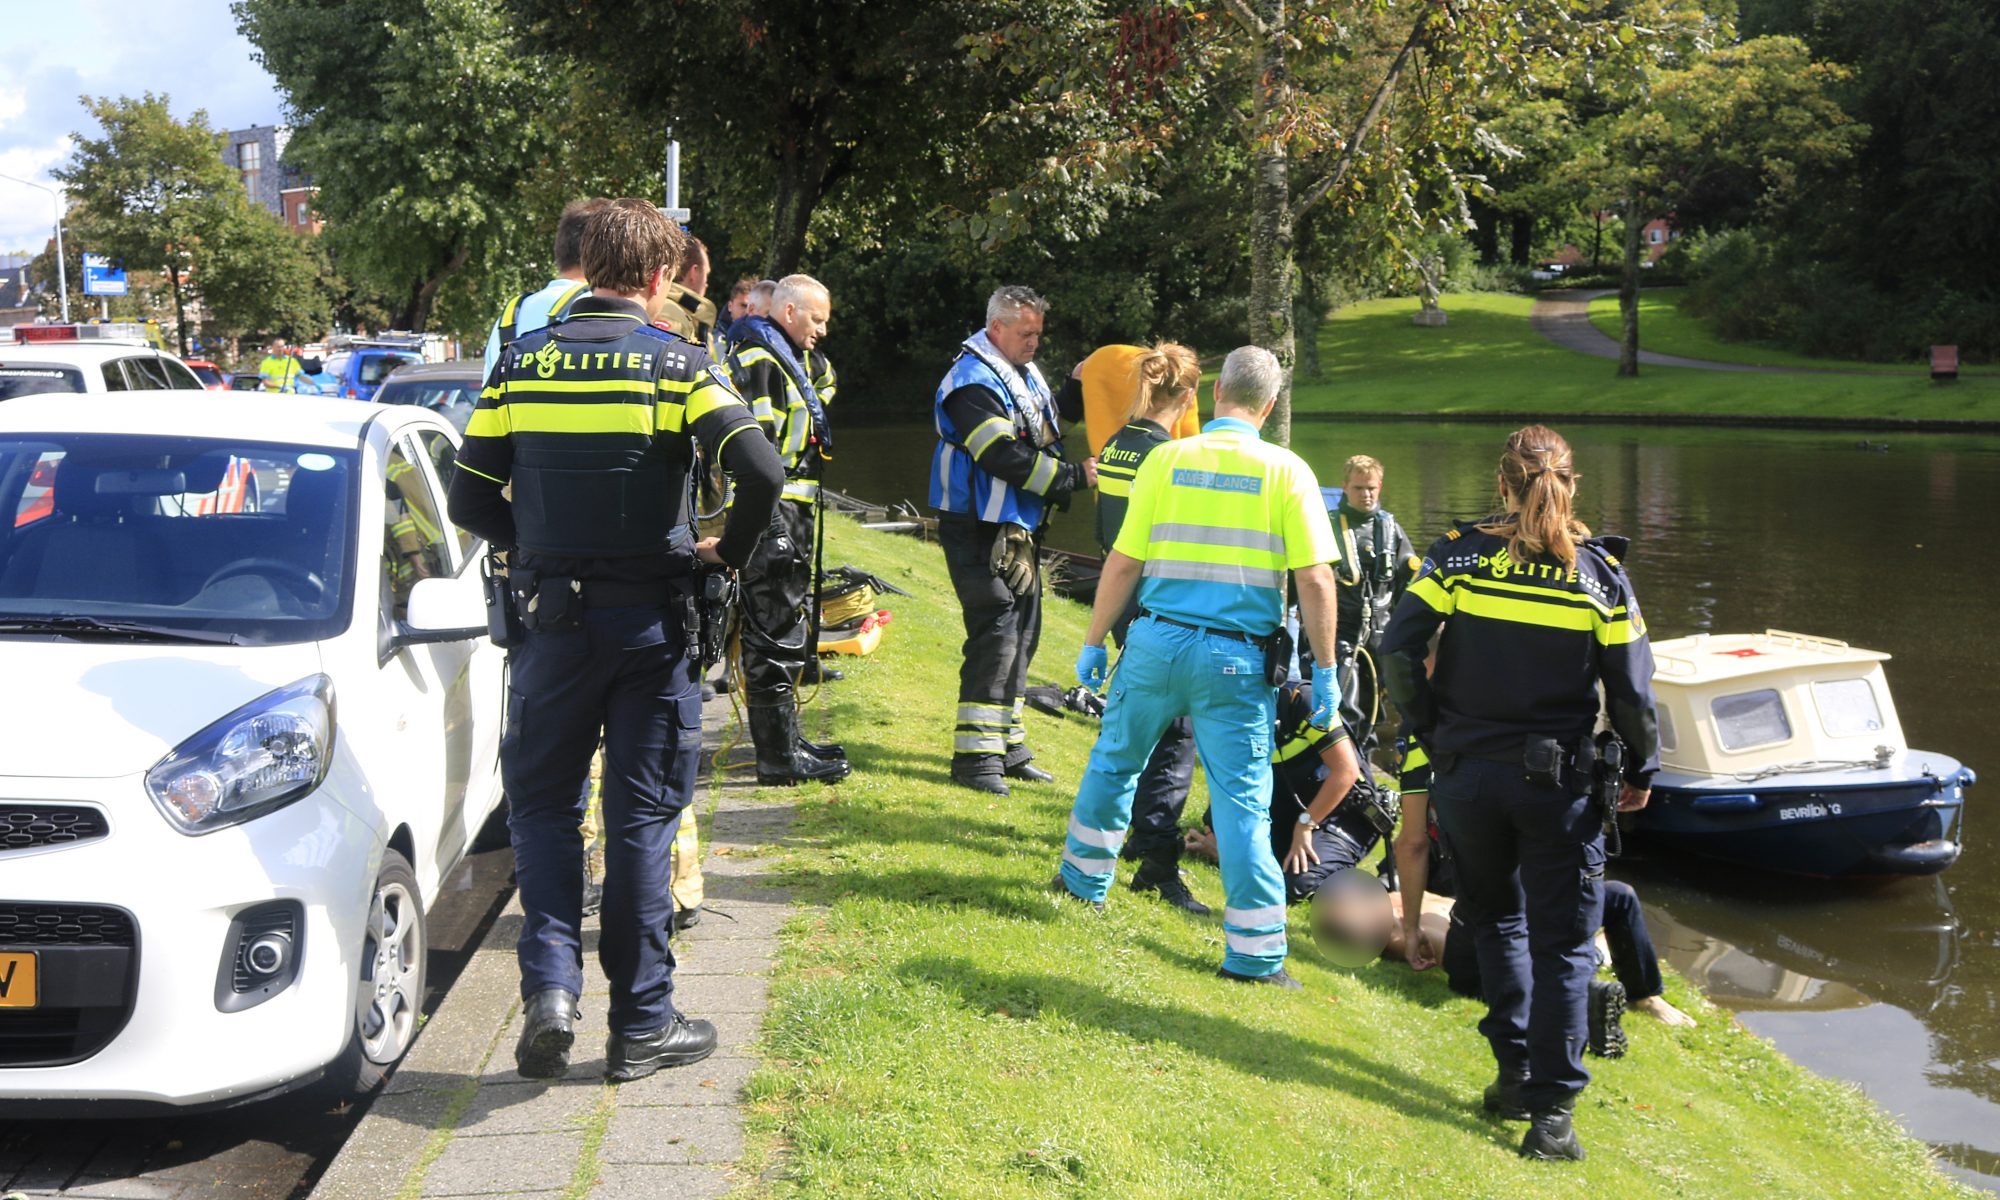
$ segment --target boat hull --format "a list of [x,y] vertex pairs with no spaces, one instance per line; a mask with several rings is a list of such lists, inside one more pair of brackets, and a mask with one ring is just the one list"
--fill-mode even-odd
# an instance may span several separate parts
[[1885,767],[1790,775],[1752,782],[1663,771],[1656,777],[1649,807],[1629,819],[1629,828],[1650,846],[1665,847],[1756,870],[1825,877],[1884,877],[1937,874],[1958,858],[1965,789],[1974,781],[1973,773],[1950,758],[1906,751]]

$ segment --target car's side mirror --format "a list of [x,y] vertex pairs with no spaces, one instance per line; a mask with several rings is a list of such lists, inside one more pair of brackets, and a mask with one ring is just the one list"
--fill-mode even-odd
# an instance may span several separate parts
[[398,646],[471,640],[488,636],[485,600],[481,577],[477,571],[467,570],[457,578],[441,577],[418,580],[412,588],[407,605],[407,614],[396,634],[395,642]]

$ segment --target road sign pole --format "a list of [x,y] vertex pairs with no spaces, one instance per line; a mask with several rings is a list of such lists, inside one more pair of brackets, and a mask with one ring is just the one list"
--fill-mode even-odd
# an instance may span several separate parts
[[51,196],[54,224],[62,321],[67,324],[70,320],[69,297],[67,289],[66,258],[63,245],[61,196],[55,189],[32,181],[9,175],[0,175],[0,179],[5,179],[44,191]]

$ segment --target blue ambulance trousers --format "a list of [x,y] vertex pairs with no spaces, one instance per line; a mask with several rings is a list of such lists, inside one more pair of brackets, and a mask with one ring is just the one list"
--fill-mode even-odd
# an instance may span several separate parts
[[1462,758],[1432,778],[1431,804],[1456,871],[1456,913],[1472,931],[1481,991],[1489,1010],[1480,1024],[1502,1073],[1528,1075],[1522,1098],[1532,1110],[1569,1104],[1590,1080],[1581,1060],[1587,1036],[1586,1001],[1597,960],[1592,938],[1603,922],[1604,845],[1601,825],[1589,798],[1526,781],[1521,764]]
[[1112,676],[1102,726],[1073,807],[1060,871],[1065,886],[1081,899],[1101,901],[1107,896],[1130,819],[1137,781],[1167,726],[1176,718],[1191,717],[1194,740],[1207,775],[1225,899],[1225,969],[1256,977],[1280,971],[1287,955],[1284,880],[1269,839],[1270,752],[1275,694],[1265,681],[1262,650],[1246,642],[1143,617],[1132,625]]
[[678,615],[664,608],[586,609],[580,629],[532,632],[511,652],[507,723],[500,755],[524,924],[517,946],[523,997],[552,987],[582,993],[581,941],[583,784],[601,736],[605,752],[601,794],[605,868],[598,954],[611,986],[610,1032],[631,1036],[654,1032],[672,1020],[670,849],[695,785],[701,744],[700,690]]

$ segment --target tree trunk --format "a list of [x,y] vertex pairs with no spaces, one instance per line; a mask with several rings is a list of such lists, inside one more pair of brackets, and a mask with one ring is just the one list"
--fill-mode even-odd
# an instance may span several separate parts
[[1253,207],[1251,231],[1251,280],[1248,317],[1250,342],[1274,353],[1284,373],[1276,406],[1264,429],[1265,438],[1279,445],[1288,445],[1291,423],[1291,374],[1295,348],[1292,321],[1293,229],[1288,158],[1279,127],[1287,78],[1284,0],[1255,0],[1252,6],[1265,28],[1257,46],[1253,101]]
[[1644,220],[1641,194],[1635,190],[1628,194],[1625,207],[1625,228],[1623,265],[1619,295],[1623,334],[1617,375],[1621,377],[1636,377],[1639,372],[1639,338],[1638,305],[1640,262]]
[[1298,298],[1295,306],[1294,321],[1299,335],[1296,340],[1299,366],[1295,373],[1302,372],[1305,377],[1317,381],[1322,377],[1322,367],[1317,346],[1317,339],[1321,325],[1325,304],[1310,274],[1301,273],[1299,277]]
[[1532,252],[1534,235],[1537,222],[1533,215],[1516,215],[1511,222],[1511,262],[1516,266],[1527,266]]
[[1590,268],[1593,275],[1601,270],[1601,251],[1604,228],[1604,213],[1600,210],[1594,214],[1594,228],[1593,241],[1590,256]]
[[168,245],[168,260],[165,272],[173,300],[175,313],[175,338],[178,356],[184,358],[188,357],[188,345],[185,308],[186,300],[177,269],[180,259],[180,254],[177,247]]
[[812,133],[800,133],[789,142],[779,159],[773,207],[772,236],[766,266],[767,278],[778,279],[798,271],[805,256],[810,217],[842,170],[832,149],[820,143]]
[[446,280],[464,266],[469,257],[470,248],[462,244],[454,249],[450,258],[414,289],[408,312],[408,322],[404,328],[419,333],[427,331],[438,291]]

